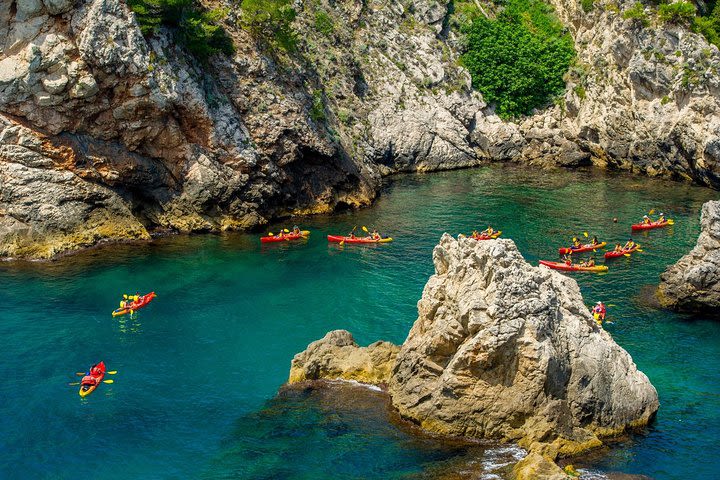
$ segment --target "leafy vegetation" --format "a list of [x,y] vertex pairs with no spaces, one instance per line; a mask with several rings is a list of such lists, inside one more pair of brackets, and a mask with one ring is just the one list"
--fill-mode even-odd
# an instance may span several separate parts
[[581,6],[584,12],[588,13],[592,11],[594,7],[594,1],[592,0],[581,0]]
[[310,113],[310,117],[313,121],[318,122],[322,122],[326,120],[325,107],[324,98],[322,90],[314,90],[312,97],[312,103]]
[[242,0],[240,5],[242,13],[241,18],[242,25],[256,37],[269,43],[271,47],[276,47],[286,51],[294,51],[297,46],[296,36],[291,24],[296,17],[296,11],[292,8],[290,0]]
[[659,20],[665,23],[675,23],[680,24],[685,23],[689,23],[696,17],[696,9],[693,4],[685,1],[680,1],[673,3],[663,3],[658,8],[658,16]]
[[315,16],[315,29],[326,36],[330,36],[334,30],[334,25],[332,19],[327,12],[323,10],[319,10]]
[[497,113],[502,117],[507,118],[530,114],[533,109],[547,105],[553,96],[562,93],[565,87],[563,76],[570,66],[575,56],[572,38],[565,31],[562,25],[553,14],[551,7],[539,0],[509,0],[495,20],[479,16],[462,29],[467,38],[467,52],[462,55],[462,62],[472,74],[473,86],[483,94],[488,103],[495,104]]
[[224,53],[229,55],[234,52],[232,41],[219,23],[225,16],[227,12],[221,9],[207,10],[196,4],[194,0],[128,0],[128,5],[136,15],[137,21],[143,34],[149,36],[154,35],[161,26],[169,28],[173,33],[177,42],[183,46],[200,61],[207,62],[210,57],[217,53]]
[[631,19],[636,20],[645,27],[649,26],[650,23],[643,4],[637,1],[633,6],[623,12],[622,17],[625,19]]

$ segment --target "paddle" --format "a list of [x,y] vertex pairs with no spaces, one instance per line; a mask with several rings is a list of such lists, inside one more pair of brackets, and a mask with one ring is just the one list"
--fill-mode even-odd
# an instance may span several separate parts
[[268,235],[269,236],[274,236],[274,233],[273,232],[269,232]]
[[[118,371],[107,371],[104,373],[108,374],[113,375],[118,373]],[[84,372],[76,372],[76,375],[79,376],[84,376],[87,374]]]
[[[114,380],[110,379],[108,380],[103,380],[103,383],[111,384],[114,383]],[[69,386],[76,386],[82,384],[79,382],[71,382],[73,383],[68,383]]]
[[667,223],[670,225],[674,225],[675,222],[673,221],[675,220],[669,219],[668,218]]
[[[354,226],[351,232],[351,236],[353,234],[357,227],[357,226],[358,225]],[[342,246],[344,245],[345,241],[344,237],[343,239],[340,243],[339,245]]]
[[588,238],[589,237],[588,232],[584,231],[586,232],[583,232],[584,237]]
[[651,209],[648,213],[650,215],[654,214],[655,213],[655,209]]

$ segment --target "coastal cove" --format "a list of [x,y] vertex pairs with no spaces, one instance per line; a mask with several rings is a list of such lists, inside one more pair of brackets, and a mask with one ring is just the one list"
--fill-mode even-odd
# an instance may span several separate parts
[[[609,242],[626,242],[632,224],[651,209],[661,209],[676,222],[671,228],[633,235],[645,250],[641,255],[609,261],[610,273],[600,275],[575,274],[587,304],[601,299],[610,305],[607,329],[658,389],[661,407],[651,427],[581,465],[586,471],[639,473],[658,479],[685,479],[689,468],[698,479],[720,476],[720,466],[700,452],[712,452],[720,427],[720,322],[656,309],[652,293],[662,271],[692,248],[697,238],[699,210],[704,201],[717,198],[717,192],[688,184],[587,170],[542,172],[494,165],[480,169],[391,177],[373,208],[294,220],[313,233],[306,243],[261,246],[257,235],[240,234],[168,237],[148,243],[105,246],[47,263],[7,262],[0,264],[4,320],[0,328],[5,347],[0,353],[1,417],[0,478],[67,478],[87,475],[107,478],[433,478],[448,472],[480,472],[483,479],[506,473],[497,466],[518,460],[518,451],[511,446],[443,444],[389,420],[381,395],[371,391],[359,393],[332,386],[319,391],[283,390],[292,356],[329,330],[347,328],[361,345],[380,339],[401,344],[417,315],[416,303],[432,269],[431,252],[443,232],[455,234],[492,225],[514,240],[528,262],[557,258],[557,248],[585,230]],[[102,359],[116,374],[114,385],[102,385],[91,397],[79,399],[71,383],[75,373]],[[374,227],[396,239],[392,244],[366,247],[327,245],[326,234],[345,234],[356,225]],[[120,293],[156,291],[159,297],[134,320],[110,318]]]

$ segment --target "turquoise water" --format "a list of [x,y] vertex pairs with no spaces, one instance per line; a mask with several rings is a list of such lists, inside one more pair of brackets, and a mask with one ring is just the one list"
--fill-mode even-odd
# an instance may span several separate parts
[[[712,453],[720,436],[720,322],[670,313],[653,307],[648,293],[662,270],[694,245],[698,232],[698,211],[704,201],[719,197],[717,192],[684,184],[593,172],[542,172],[495,167],[485,169],[394,177],[375,206],[358,212],[306,219],[301,225],[313,231],[308,243],[261,246],[256,235],[193,236],[162,239],[149,244],[104,247],[50,263],[0,263],[2,318],[0,325],[0,478],[309,478],[430,478],[452,470],[461,478],[485,478],[518,452],[489,445],[441,444],[389,418],[381,396],[364,388],[324,391],[278,390],[287,377],[291,357],[331,329],[348,328],[362,345],[380,339],[401,343],[416,317],[416,303],[432,270],[431,251],[443,231],[457,233],[492,224],[514,240],[529,261],[557,258],[557,249],[569,236],[585,231],[613,241],[627,240],[630,225],[651,208],[662,209],[677,222],[673,227],[636,235],[645,253],[612,261],[608,275],[576,274],[588,304],[600,299],[610,304],[608,329],[660,391],[661,409],[653,426],[582,465],[591,471],[640,473],[659,479],[687,479],[689,464],[694,478],[720,478],[720,469]],[[347,232],[355,225],[374,225],[397,240],[391,244],[374,246],[327,245],[325,234]],[[117,375],[84,400],[78,396],[74,373],[102,359]],[[158,298],[134,319],[110,317],[123,292],[156,290]]]

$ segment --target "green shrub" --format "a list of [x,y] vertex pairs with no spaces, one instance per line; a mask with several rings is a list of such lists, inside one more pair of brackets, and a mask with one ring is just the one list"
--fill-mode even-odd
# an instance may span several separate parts
[[662,4],[658,8],[658,17],[660,21],[667,23],[689,23],[696,17],[696,7],[691,3],[683,1],[677,1],[679,2]]
[[716,6],[709,16],[705,17],[695,17],[692,24],[692,30],[696,33],[702,34],[706,38],[708,42],[720,47],[720,10]]
[[192,0],[128,0],[128,5],[135,14],[142,33],[147,36],[151,36],[162,26],[169,28],[173,33],[177,41],[199,60],[206,63],[211,55],[222,52],[230,56],[234,51],[233,42],[219,23],[228,13],[222,9],[206,10]]
[[316,13],[315,18],[315,29],[326,36],[330,36],[334,30],[334,25],[332,19],[326,11],[321,10]]
[[647,14],[645,12],[645,8],[643,4],[637,1],[633,6],[626,10],[622,14],[622,18],[636,20],[645,27],[649,26],[649,22]]
[[592,11],[594,7],[594,1],[592,0],[581,0],[581,6],[584,12],[588,13]]
[[495,19],[477,18],[463,30],[468,39],[468,51],[461,56],[462,63],[471,73],[473,86],[482,93],[488,103],[495,104],[498,115],[507,118],[530,114],[533,109],[547,105],[552,97],[563,92],[565,87],[563,76],[570,66],[575,55],[572,38],[565,32],[564,28],[554,15],[551,8],[539,0],[509,0],[504,9]]
[[296,17],[296,12],[292,7],[289,0],[241,0],[241,25],[257,38],[267,42],[272,46],[288,51],[295,51],[297,43],[295,33],[291,25]]
[[318,122],[322,122],[326,120],[324,98],[322,90],[314,90],[312,97],[312,103],[310,113],[310,117],[313,121]]

